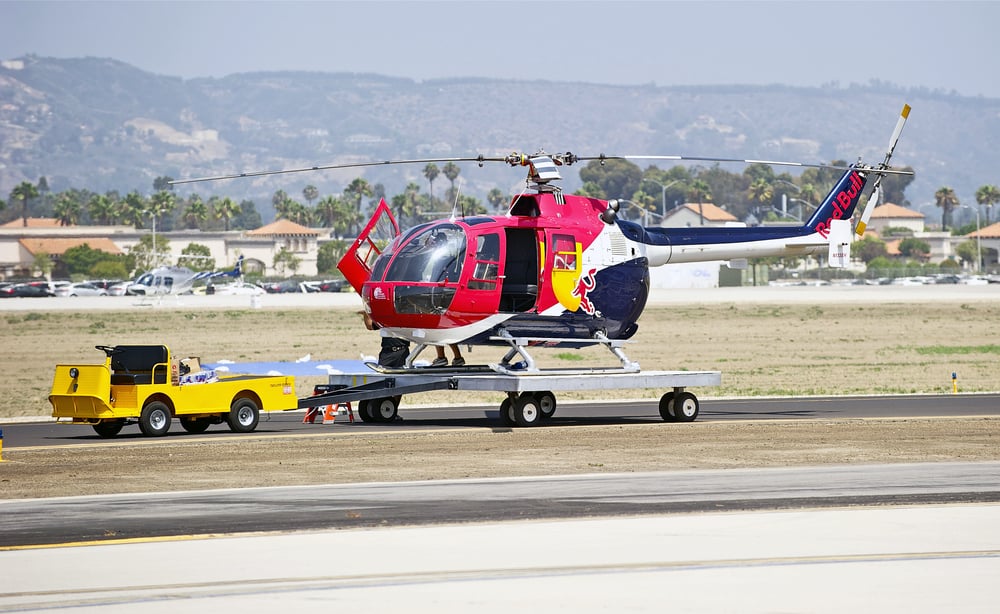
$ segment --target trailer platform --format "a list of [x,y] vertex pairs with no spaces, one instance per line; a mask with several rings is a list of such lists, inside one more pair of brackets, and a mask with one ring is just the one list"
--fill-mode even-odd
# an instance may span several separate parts
[[406,394],[438,390],[506,392],[507,396],[500,406],[500,419],[508,426],[535,426],[554,414],[556,407],[554,391],[656,388],[668,389],[659,400],[659,412],[664,420],[670,422],[690,422],[698,418],[699,404],[697,397],[685,388],[700,386],[718,386],[721,382],[721,371],[648,371],[630,372],[619,369],[578,369],[527,371],[523,373],[498,373],[487,365],[456,368],[422,368],[330,374],[327,385],[317,386],[314,396],[299,399],[299,409],[357,401],[360,417],[367,422],[389,422],[396,418],[401,397]]

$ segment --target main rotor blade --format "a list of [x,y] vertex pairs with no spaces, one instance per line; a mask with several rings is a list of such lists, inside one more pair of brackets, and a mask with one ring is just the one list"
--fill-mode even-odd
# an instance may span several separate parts
[[487,161],[505,161],[507,157],[488,157],[480,155],[476,157],[436,158],[390,160],[366,162],[320,165],[296,168],[275,170],[253,171],[232,174],[173,180],[168,183],[174,185],[191,183],[284,174],[323,170],[343,169],[402,164],[417,164],[457,162],[476,162],[480,164]]
[[[603,160],[608,159],[641,160],[693,161],[712,162],[726,162],[750,164],[760,164],[809,168],[817,168],[837,170],[849,170],[859,167],[817,163],[805,163],[786,161],[782,161],[751,159],[723,158],[692,156],[674,156],[640,155],[606,156],[602,155],[597,157],[578,157],[579,160]],[[889,174],[912,175],[912,171],[889,169],[880,169],[880,171]]]

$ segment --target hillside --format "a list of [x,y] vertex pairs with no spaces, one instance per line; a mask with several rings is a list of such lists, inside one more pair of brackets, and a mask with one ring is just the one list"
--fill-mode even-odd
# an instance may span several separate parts
[[[668,87],[461,79],[419,82],[367,74],[282,72],[238,74],[219,79],[184,79],[152,74],[108,58],[55,59],[29,56],[0,63],[0,197],[5,198],[16,184],[45,176],[53,192],[72,187],[150,193],[154,177],[166,175],[176,178],[355,161],[496,154],[542,149],[582,154],[673,154],[822,162],[838,159],[879,161],[903,102],[914,108],[893,162],[914,166],[918,175],[906,194],[911,206],[934,215],[934,192],[943,185],[954,188],[962,204],[974,204],[974,192],[980,185],[1000,183],[993,143],[1000,142],[1000,100],[964,97],[937,91],[903,89],[882,83],[821,88],[763,87]],[[322,194],[338,192],[360,172],[352,170],[216,182],[182,190],[255,199],[265,212],[278,188],[296,196],[307,183],[318,186]],[[515,190],[524,176],[503,167],[463,164],[461,191],[482,198],[491,187]],[[428,189],[419,165],[374,168],[363,172],[368,181],[384,183],[389,194],[400,192],[408,180]],[[566,175],[569,190],[579,185],[572,168]]]

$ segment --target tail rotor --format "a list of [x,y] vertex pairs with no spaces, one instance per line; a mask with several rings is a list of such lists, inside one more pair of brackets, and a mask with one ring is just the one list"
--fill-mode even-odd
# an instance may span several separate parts
[[908,104],[904,104],[895,128],[890,138],[889,144],[883,161],[873,172],[877,173],[872,193],[864,209],[860,220],[855,230],[856,238],[859,239],[863,236],[873,211],[877,205],[881,192],[881,183],[882,179],[885,175],[884,170],[888,168],[890,160],[901,134],[904,125],[910,112],[911,108]]

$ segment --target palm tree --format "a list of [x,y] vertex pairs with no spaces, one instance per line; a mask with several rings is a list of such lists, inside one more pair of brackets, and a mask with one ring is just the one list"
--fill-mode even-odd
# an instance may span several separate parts
[[73,192],[67,191],[59,194],[56,199],[56,204],[54,210],[54,214],[62,226],[69,226],[78,224],[81,208],[81,204]]
[[704,180],[696,179],[688,189],[687,196],[688,201],[699,205],[699,209],[700,225],[704,225],[704,216],[702,211],[701,204],[712,199],[710,187]]
[[435,163],[429,163],[423,168],[423,173],[429,184],[429,191],[432,201],[433,199],[433,183],[439,174],[440,172]]
[[337,209],[337,199],[332,196],[326,196],[318,202],[315,210],[319,221],[320,219],[326,228],[334,228]]
[[229,231],[229,225],[231,220],[238,215],[241,211],[240,207],[229,197],[222,198],[214,203],[214,217],[223,221],[225,231]]
[[100,225],[108,225],[115,216],[114,208],[114,204],[110,198],[105,194],[94,194],[88,203],[88,212],[92,221]]
[[138,191],[133,190],[126,195],[119,205],[119,211],[118,218],[123,223],[132,225],[137,229],[141,227],[143,223],[143,217],[148,209],[146,199]]
[[499,188],[493,187],[487,195],[486,199],[496,211],[500,211],[501,207],[506,202],[506,196]]
[[344,193],[345,198],[352,202],[359,213],[362,211],[362,201],[363,197],[371,197],[373,193],[371,186],[365,179],[359,177],[355,179],[345,188]]
[[990,213],[992,206],[1000,202],[1000,188],[994,185],[985,185],[976,190],[975,196],[977,203],[987,207],[985,222],[986,227],[990,224]]
[[23,226],[28,226],[28,201],[39,196],[38,190],[34,184],[24,181],[15,187],[10,194],[10,201],[21,200],[22,204],[22,214]]
[[769,183],[767,179],[761,177],[753,180],[746,193],[748,198],[761,204],[770,203],[774,196],[774,187]]
[[945,186],[939,189],[935,194],[935,204],[942,209],[942,230],[947,230],[951,220],[951,212],[955,209],[959,207],[959,201],[952,188]]
[[452,200],[455,196],[455,181],[460,173],[460,168],[455,164],[449,161],[442,169],[443,173],[450,182],[450,194],[449,199]]
[[303,196],[306,200],[309,206],[311,206],[313,200],[317,199],[319,195],[318,189],[312,185],[307,185],[303,190]]
[[196,194],[190,197],[182,215],[187,228],[193,229],[198,228],[208,219],[208,208],[201,198]]

